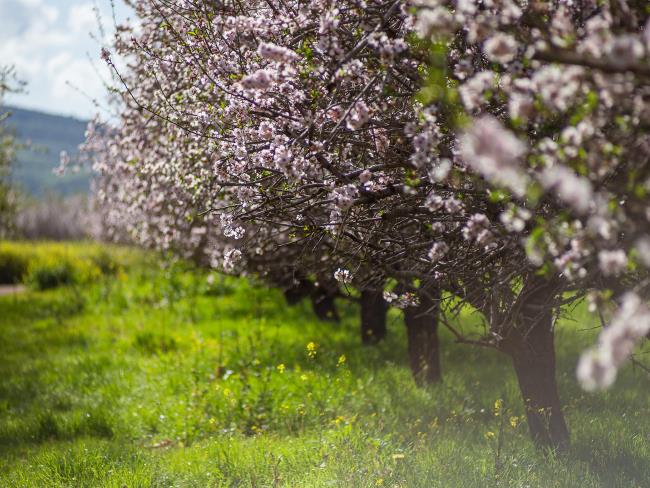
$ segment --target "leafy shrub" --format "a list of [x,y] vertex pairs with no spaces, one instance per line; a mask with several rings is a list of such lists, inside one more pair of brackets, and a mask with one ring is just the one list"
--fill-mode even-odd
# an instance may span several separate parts
[[10,248],[1,245],[0,250],[0,284],[15,284],[21,282],[27,270],[28,264],[28,257]]
[[103,276],[114,275],[121,269],[143,259],[141,254],[126,248],[114,247],[88,242],[76,243],[0,241],[0,283],[24,283],[38,291],[65,285],[90,283],[99,279]]
[[99,249],[96,253],[93,254],[90,258],[93,264],[98,268],[102,275],[113,275],[119,270],[119,265],[110,253],[103,249]]
[[38,262],[30,263],[25,279],[25,283],[31,287],[38,290],[44,290],[53,288],[64,285],[68,285],[78,282],[74,268],[68,261]]
[[[39,256],[30,262],[25,277],[25,283],[31,287],[38,290],[44,290],[60,286],[87,283],[97,280],[104,274],[101,269],[90,256],[82,256],[80,255],[72,256],[67,252],[63,253],[55,252]],[[109,265],[104,262],[105,267]]]

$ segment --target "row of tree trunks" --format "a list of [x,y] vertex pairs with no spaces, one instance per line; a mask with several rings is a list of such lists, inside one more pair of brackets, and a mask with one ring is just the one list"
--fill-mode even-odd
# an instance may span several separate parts
[[337,323],[341,320],[335,303],[335,295],[328,291],[317,287],[311,297],[312,308],[319,320],[324,321]]
[[[440,345],[438,334],[438,306],[439,292],[435,290],[428,290],[427,294],[420,297],[419,306],[405,308],[404,316],[407,333],[409,363],[415,381],[420,385],[436,383],[441,380]],[[361,295],[361,339],[363,344],[374,344],[382,340],[386,335],[386,321],[388,306],[383,297],[383,290],[364,290]]]
[[[420,385],[438,382],[441,378],[440,345],[438,336],[437,303],[439,292],[435,290],[428,290],[429,293],[420,297],[419,306],[405,308],[404,315],[407,331],[409,363],[415,380]],[[361,322],[360,327],[362,344],[369,345],[378,343],[386,337],[388,304],[383,297],[383,289],[366,289],[361,292]],[[285,297],[288,303],[292,305],[307,297],[311,299],[312,307],[317,317],[324,321],[338,321],[339,317],[333,294],[306,279],[303,279],[285,290]]]
[[[519,310],[513,319],[515,323],[500,349],[511,357],[524,403],[530,434],[537,447],[558,452],[565,451],[569,444],[569,433],[562,411],[556,376],[556,362],[554,345],[553,310],[549,303],[557,291],[553,284],[536,278],[530,280],[523,291]],[[419,296],[419,305],[404,309],[404,318],[407,331],[409,364],[415,381],[420,385],[432,384],[441,381],[440,341],[438,336],[439,290],[428,289]],[[386,338],[388,304],[384,301],[382,289],[368,289],[361,292],[361,342],[365,345],[375,344]],[[339,317],[334,301],[334,295],[316,287],[310,281],[304,280],[285,293],[290,304],[309,295],[314,311],[321,320],[338,321]]]
[[335,302],[335,298],[336,292],[330,290],[316,285],[308,279],[302,279],[284,290],[285,299],[289,305],[294,305],[303,299],[309,297],[311,302],[312,308],[319,320],[330,322],[340,322],[340,317]]
[[362,344],[367,345],[375,344],[381,341],[386,337],[387,331],[387,319],[388,305],[383,296],[383,292],[380,288],[379,290],[365,290],[361,292],[361,340]]

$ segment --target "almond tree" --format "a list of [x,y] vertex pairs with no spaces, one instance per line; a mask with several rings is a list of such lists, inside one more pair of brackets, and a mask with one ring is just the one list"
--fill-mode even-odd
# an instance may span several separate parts
[[[205,237],[211,260],[231,269],[282,262],[275,254],[297,260],[303,274],[326,277],[378,294],[388,279],[399,284],[384,294],[387,301],[405,308],[415,372],[423,363],[424,379],[437,370],[437,340],[421,349],[422,339],[436,337],[436,323],[422,316],[441,308],[444,323],[460,342],[498,348],[512,358],[526,407],[531,434],[538,445],[560,449],[569,443],[555,378],[553,312],[572,291],[575,299],[591,288],[625,290],[629,283],[639,283],[639,271],[626,273],[632,247],[642,241],[640,219],[645,217],[644,84],[647,45],[640,35],[641,8],[617,0],[615,8],[584,2],[570,9],[563,2],[459,1],[413,6],[401,1],[279,1],[222,2],[142,0],[132,3],[141,21],[138,30],[122,27],[114,49],[129,62],[127,70],[115,70],[123,84],[124,102],[120,126],[94,164],[102,175],[100,194],[113,218],[158,248],[196,238],[196,228],[221,229],[228,240]],[[485,334],[470,337],[448,319],[464,304],[471,304],[485,316]],[[646,316],[641,303],[633,302],[628,314]],[[625,210],[611,202],[633,202]],[[624,353],[634,341],[626,333]],[[633,48],[630,60],[621,44]],[[109,51],[103,55],[114,68]]]
[[[121,127],[108,138],[99,137],[101,148],[89,141],[88,153],[106,156],[94,160],[101,177],[98,196],[108,210],[106,221],[127,228],[138,240],[160,248],[190,249],[202,241],[212,263],[233,270],[254,270],[263,275],[287,274],[286,262],[300,262],[302,273],[331,279],[338,270],[352,271],[355,287],[362,290],[362,339],[371,341],[384,335],[386,307],[380,290],[386,271],[359,259],[364,247],[337,232],[335,219],[355,199],[356,187],[338,184],[322,155],[314,154],[306,140],[299,143],[301,168],[294,159],[286,131],[294,131],[292,110],[311,111],[302,91],[314,94],[326,75],[304,62],[302,75],[293,66],[299,55],[269,43],[258,46],[255,35],[274,36],[295,12],[277,18],[273,26],[258,18],[237,16],[237,9],[251,13],[268,10],[268,4],[235,6],[222,12],[199,3],[179,5],[145,1],[134,6],[143,20],[143,31],[134,42],[118,39],[117,51],[132,57],[129,71],[120,75],[127,91]],[[252,119],[247,111],[282,100],[277,96],[267,97],[253,79],[240,76],[245,63],[230,66],[234,47],[257,63],[271,64],[287,76],[312,77],[311,87],[295,92],[295,100],[288,96],[287,114],[276,116],[275,108]],[[349,126],[341,107],[330,104],[323,96],[321,116],[328,120],[328,130],[341,139],[332,142],[333,154],[360,150],[372,143],[375,151],[362,157],[375,157],[389,150],[389,129],[364,129],[364,103],[359,102],[351,117],[358,118],[359,132],[348,142]],[[332,79],[343,87],[358,88],[367,75],[353,73],[360,60],[342,64]],[[397,3],[387,11],[379,4],[369,11],[371,21],[404,22]],[[387,177],[378,172],[379,182],[373,180],[372,171],[358,171],[348,179],[363,183],[362,193],[369,195]],[[335,17],[339,14],[325,4],[297,5],[303,18],[317,11]],[[409,92],[394,98],[395,109],[390,114],[398,115],[400,106],[410,107],[414,81],[408,81]],[[236,46],[222,36],[225,29],[232,33],[242,25],[242,44]],[[386,52],[379,57],[376,42],[372,41],[373,69],[383,70]],[[316,60],[314,38],[304,43],[305,56]],[[223,51],[223,64],[206,66],[217,61],[212,55],[219,45],[231,51]],[[396,134],[396,152],[404,152],[401,129]],[[322,61],[339,63],[339,54],[330,53]],[[347,42],[356,42],[361,32],[352,32]],[[216,238],[213,230],[220,229],[228,239]],[[403,41],[391,48],[397,53],[404,50]],[[196,62],[197,73],[183,65]],[[264,79],[266,71],[258,69],[256,76]],[[352,17],[355,24],[363,25],[364,19]],[[290,29],[301,29],[294,18]],[[351,5],[360,15],[361,3]],[[232,245],[232,240],[242,243],[236,250]],[[416,79],[415,67],[406,65]],[[261,201],[268,204],[261,214]],[[326,28],[319,37],[329,37]],[[223,91],[215,87],[229,84]],[[202,123],[195,117],[201,111]],[[243,154],[250,146],[250,157]],[[368,50],[361,45],[364,58]]]
[[[512,2],[433,1],[419,8],[417,27],[421,36],[433,42],[430,83],[421,95],[434,121],[425,136],[436,141],[433,153],[439,152],[441,142],[451,148],[453,169],[479,175],[486,181],[474,180],[474,189],[487,191],[493,203],[486,211],[471,217],[472,229],[467,224],[467,238],[487,247],[496,246],[519,256],[525,251],[527,263],[512,262],[520,267],[516,300],[496,301],[498,321],[510,320],[504,328],[490,323],[497,347],[511,354],[525,401],[532,435],[543,444],[559,447],[569,441],[554,381],[553,317],[549,306],[558,307],[571,291],[575,298],[589,292],[594,306],[602,308],[612,299],[623,304],[601,336],[598,346],[582,357],[577,374],[587,388],[606,387],[613,382],[618,367],[629,357],[635,344],[650,331],[650,314],[646,304],[650,255],[650,237],[647,233],[650,147],[647,132],[650,110],[648,95],[650,33],[645,2]],[[487,314],[495,307],[495,299],[480,305]],[[542,419],[536,412],[540,407],[547,413]],[[453,138],[445,138],[452,126]],[[513,269],[505,262],[501,270]]]

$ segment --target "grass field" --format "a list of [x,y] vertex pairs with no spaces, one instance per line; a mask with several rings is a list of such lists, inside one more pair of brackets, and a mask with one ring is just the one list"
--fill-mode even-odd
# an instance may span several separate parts
[[[421,390],[413,385],[406,363],[404,331],[399,314],[391,311],[388,340],[377,347],[359,347],[356,307],[342,302],[343,322],[336,326],[317,322],[307,304],[287,309],[280,293],[245,280],[213,276],[180,265],[164,266],[153,256],[135,251],[109,250],[117,266],[93,279],[20,295],[0,297],[0,487],[493,487],[650,487],[650,379],[641,371],[627,366],[612,391],[588,395],[576,385],[574,370],[578,352],[593,342],[595,322],[579,309],[572,320],[562,320],[557,333],[561,393],[573,438],[569,455],[558,459],[536,452],[530,443],[514,374],[504,356],[492,351],[457,345],[445,334],[442,384]],[[82,244],[59,249],[72,256],[85,254]],[[468,314],[461,319],[470,328],[477,318]],[[33,254],[29,243],[12,247]]]

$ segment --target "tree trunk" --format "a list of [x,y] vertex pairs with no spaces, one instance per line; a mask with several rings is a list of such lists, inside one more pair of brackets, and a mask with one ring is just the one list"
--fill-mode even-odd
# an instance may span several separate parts
[[340,318],[335,303],[335,295],[320,287],[315,287],[315,288],[311,295],[312,308],[317,317],[322,321],[335,322],[339,322]]
[[284,293],[285,298],[288,304],[293,306],[300,302],[303,299],[311,295],[314,285],[308,280],[302,279],[297,282],[299,283],[294,283],[289,287],[285,288]]
[[385,338],[387,331],[386,324],[388,305],[384,299],[382,290],[366,290],[361,292],[361,340],[363,345],[376,344]]
[[431,296],[420,296],[420,305],[413,307],[407,307],[404,311],[405,324],[407,328],[408,351],[410,366],[415,380],[419,385],[435,383],[441,381],[440,347],[438,333],[438,304],[434,301],[439,295],[439,291],[429,292]]
[[523,296],[523,303],[516,321],[517,326],[507,339],[508,345],[506,350],[511,356],[524,402],[530,434],[536,445],[541,448],[549,448],[561,453],[567,449],[570,441],[569,434],[562,411],[556,378],[556,365],[554,344],[553,311],[550,301],[556,292],[549,283],[540,285],[539,280],[535,280],[534,289]]
[[305,298],[309,297],[312,305],[312,309],[319,320],[323,321],[336,322],[340,320],[335,303],[335,294],[325,288],[316,285],[308,279],[302,279],[295,283],[284,289],[284,295],[286,300],[289,305],[295,305]]

